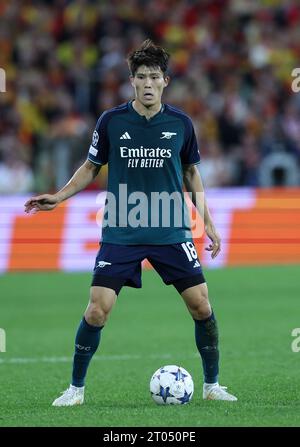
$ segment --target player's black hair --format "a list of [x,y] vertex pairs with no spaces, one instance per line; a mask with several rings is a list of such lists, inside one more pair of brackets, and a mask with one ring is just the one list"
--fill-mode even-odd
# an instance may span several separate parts
[[139,48],[133,51],[128,55],[127,60],[130,72],[132,76],[134,76],[139,66],[144,65],[148,67],[159,67],[165,76],[168,68],[168,63],[170,55],[163,48],[159,46],[155,45],[151,39],[148,39],[143,42]]

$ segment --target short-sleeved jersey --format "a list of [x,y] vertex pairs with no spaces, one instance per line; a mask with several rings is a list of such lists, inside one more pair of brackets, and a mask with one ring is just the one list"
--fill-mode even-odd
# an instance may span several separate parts
[[172,244],[192,240],[188,215],[183,192],[183,177],[182,166],[200,163],[200,157],[192,121],[185,113],[167,104],[162,105],[161,111],[148,120],[135,111],[131,101],[105,112],[100,116],[93,134],[92,143],[89,149],[88,158],[93,164],[104,165],[108,163],[108,176],[107,195],[102,233],[102,242],[126,245],[145,244]]

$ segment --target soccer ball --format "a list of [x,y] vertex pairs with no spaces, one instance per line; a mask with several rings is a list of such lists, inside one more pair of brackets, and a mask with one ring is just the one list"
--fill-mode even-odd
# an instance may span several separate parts
[[157,404],[166,405],[172,405],[185,404],[191,401],[194,390],[194,386],[192,377],[184,368],[174,365],[167,365],[160,368],[152,375],[150,382],[150,392],[153,399]]

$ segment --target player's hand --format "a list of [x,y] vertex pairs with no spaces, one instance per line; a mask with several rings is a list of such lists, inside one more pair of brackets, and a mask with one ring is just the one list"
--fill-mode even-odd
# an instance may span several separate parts
[[221,249],[221,239],[218,233],[215,228],[212,224],[207,224],[205,227],[206,235],[210,238],[211,242],[208,247],[205,248],[206,251],[211,251],[211,258],[213,259],[220,253]]
[[29,214],[30,213],[34,214],[38,212],[39,211],[48,211],[52,210],[57,206],[59,202],[57,196],[48,194],[44,194],[42,195],[30,198],[24,205],[25,207],[25,212]]

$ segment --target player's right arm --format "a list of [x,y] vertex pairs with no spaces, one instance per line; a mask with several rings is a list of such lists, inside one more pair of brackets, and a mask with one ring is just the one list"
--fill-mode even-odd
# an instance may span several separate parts
[[69,181],[61,190],[54,194],[45,194],[33,197],[28,200],[25,204],[25,213],[31,213],[29,212],[35,213],[39,211],[49,211],[53,209],[60,203],[81,191],[87,187],[94,179],[98,174],[100,170],[101,166],[100,164],[97,165],[90,161],[91,160],[86,160],[75,173]]

